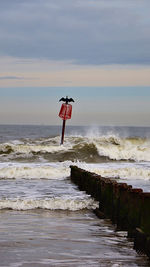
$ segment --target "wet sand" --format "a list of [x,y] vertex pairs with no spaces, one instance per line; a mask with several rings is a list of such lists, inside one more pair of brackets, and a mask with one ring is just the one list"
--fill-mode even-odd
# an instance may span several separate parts
[[139,266],[149,266],[149,262],[146,256],[139,256],[133,248],[133,243],[126,238],[126,232],[115,232],[115,228],[109,220],[99,220],[92,211],[86,210],[73,212],[69,211],[48,211],[39,209],[39,210],[24,211],[0,210],[0,233],[1,237],[0,242],[0,266],[10,267],[24,267],[28,266],[33,267],[59,266],[63,267],[67,266],[71,266],[75,267],[80,266],[90,266],[94,267],[98,266],[102,267]]

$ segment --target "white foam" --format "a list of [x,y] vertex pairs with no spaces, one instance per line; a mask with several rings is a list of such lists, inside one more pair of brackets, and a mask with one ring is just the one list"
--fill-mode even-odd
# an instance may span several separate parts
[[51,145],[29,144],[19,144],[7,143],[3,143],[5,144],[0,144],[0,150],[4,152],[5,154],[10,148],[13,152],[17,153],[28,154],[33,152],[36,153],[40,152],[41,153],[52,153],[62,151],[66,151],[72,148],[72,146],[61,145]]
[[0,179],[60,179],[58,180],[64,179],[70,176],[70,166],[73,165],[86,170],[100,175],[104,177],[116,177],[124,179],[135,179],[150,180],[150,167],[148,164],[124,163],[119,163],[119,165],[116,163],[112,163],[88,164],[84,162],[75,161],[77,162],[68,161],[63,162],[51,163],[41,163],[37,164],[29,163],[0,163]]
[[124,163],[117,165],[119,164],[109,163],[97,164],[93,164],[81,163],[79,162],[72,165],[74,165],[78,166],[78,167],[97,174],[102,176],[103,177],[114,178],[112,177],[124,179],[126,180],[131,179],[137,180],[136,179],[146,180],[150,180],[150,169],[149,167],[145,167],[145,165],[138,166],[137,167],[135,163]]
[[61,164],[36,164],[16,164],[18,163],[10,164],[6,164],[6,163],[0,165],[0,178],[3,179],[22,179],[20,178],[29,179],[43,179],[41,178],[48,179],[63,179],[68,176],[70,175],[70,171],[68,167],[66,167]]
[[94,209],[98,207],[98,202],[94,201],[92,198],[82,199],[60,198],[56,197],[58,198],[44,199],[16,199],[10,200],[12,199],[6,199],[0,200],[0,209],[4,209],[23,210],[27,210],[36,209],[41,208],[39,209],[58,210],[66,210],[75,211],[85,209]]
[[100,134],[97,130],[98,129],[92,130],[93,131],[89,131],[86,136],[75,137],[71,136],[67,138],[68,144],[72,144],[72,146],[75,144],[81,145],[82,148],[85,144],[94,144],[97,149],[99,155],[101,156],[105,156],[111,159],[116,160],[124,160],[145,161],[150,161],[150,140],[148,139],[136,138],[122,138],[115,134],[101,135]]
[[[150,161],[150,139],[134,138],[122,138],[116,135],[111,134],[109,135],[99,135],[99,133],[95,131],[90,133],[86,136],[66,136],[65,139],[64,145],[60,145],[60,138],[56,137],[48,139],[37,140],[33,142],[22,143],[16,142],[0,144],[0,151],[6,154],[11,154],[15,159],[15,155],[21,154],[25,157],[31,156],[35,153],[58,153],[70,151],[72,152],[76,152],[77,148],[79,149],[84,147],[84,145],[94,144],[100,156],[105,156],[115,160],[123,160],[146,161]],[[88,156],[89,155],[83,155]],[[89,152],[84,152],[87,153]]]
[[116,177],[124,179],[135,179],[150,180],[150,170],[146,169],[131,167],[133,168],[126,168],[110,169],[93,169],[93,173],[94,172],[104,177]]
[[150,144],[148,140],[136,139],[122,139],[116,136],[105,136],[98,139],[93,139],[93,143],[94,143],[100,156],[106,156],[110,158],[110,159],[121,160],[125,160],[144,161],[150,161]]

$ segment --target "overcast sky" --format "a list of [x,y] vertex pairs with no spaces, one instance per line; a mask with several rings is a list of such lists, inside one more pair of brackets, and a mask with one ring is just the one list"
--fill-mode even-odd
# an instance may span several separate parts
[[74,97],[76,101],[73,108],[73,116],[70,123],[77,124],[145,125],[150,126],[150,43],[150,0],[40,0],[0,0],[0,123],[20,123],[59,124],[60,120],[57,115],[60,107],[58,101],[61,96],[69,95]]

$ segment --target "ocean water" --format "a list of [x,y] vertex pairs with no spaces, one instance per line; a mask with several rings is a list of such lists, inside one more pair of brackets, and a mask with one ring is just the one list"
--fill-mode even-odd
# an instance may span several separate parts
[[117,181],[130,183],[135,187],[139,187],[148,193],[150,190],[150,128],[134,127],[87,127],[67,126],[64,145],[60,145],[60,141],[61,127],[55,126],[34,126],[0,125],[0,245],[0,266],[19,266],[23,267],[28,266],[109,266],[113,267],[124,266],[149,266],[149,262],[145,256],[139,255],[134,251],[132,242],[127,239],[125,232],[115,232],[115,228],[109,220],[100,220],[94,215],[93,210],[99,206],[97,202],[84,192],[79,191],[77,187],[70,180],[70,165],[75,165],[87,170],[97,173],[105,177],[114,177]]

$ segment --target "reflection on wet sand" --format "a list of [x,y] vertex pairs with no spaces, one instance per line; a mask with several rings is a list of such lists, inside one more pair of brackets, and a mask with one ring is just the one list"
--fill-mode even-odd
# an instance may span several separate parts
[[92,211],[85,210],[73,212],[71,211],[47,211],[38,209],[40,210],[24,211],[18,211],[4,210],[0,212],[0,232],[1,236],[0,245],[0,266],[24,267],[29,266],[44,266],[90,266],[94,267],[99,266],[105,267],[132,266],[149,266],[149,263],[146,257],[138,255],[133,249],[133,244],[126,237],[126,232],[115,232],[114,227],[109,220],[100,220],[94,215]]

